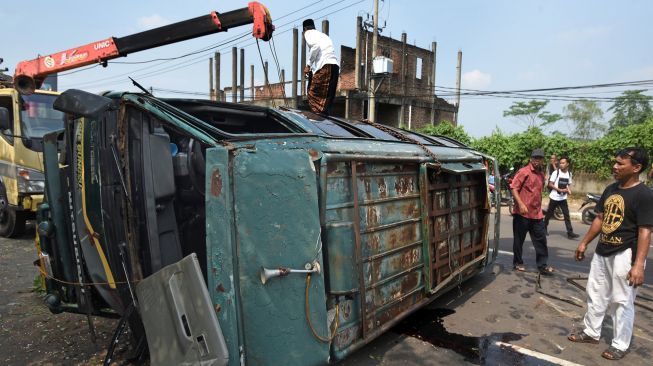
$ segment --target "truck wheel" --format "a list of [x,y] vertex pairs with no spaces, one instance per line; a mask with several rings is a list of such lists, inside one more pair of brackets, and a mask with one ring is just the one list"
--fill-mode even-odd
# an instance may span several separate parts
[[24,233],[25,229],[26,220],[23,214],[12,209],[9,205],[4,187],[0,187],[0,236],[5,237],[15,237]]

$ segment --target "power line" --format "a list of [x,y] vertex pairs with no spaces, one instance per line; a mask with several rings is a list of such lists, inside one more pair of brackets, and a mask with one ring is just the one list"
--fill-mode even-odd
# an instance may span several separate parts
[[[131,75],[141,80],[146,77],[158,75],[196,64],[191,61],[199,59],[204,60],[205,55],[202,55],[197,58],[185,61],[176,65],[171,65],[156,71],[156,74],[134,75],[134,72],[143,71],[159,65],[148,66],[138,70],[129,72],[119,75],[86,82],[74,85],[77,87],[83,86],[88,88],[96,86],[98,82],[111,80],[123,77],[127,75]],[[220,44],[210,46],[209,48],[205,47],[201,50],[212,50],[238,40],[251,32],[246,31]],[[324,0],[320,0],[278,18],[281,19],[306,9]],[[365,1],[361,0],[354,3],[322,16],[326,16],[340,11]],[[348,0],[340,0],[336,2],[321,8],[314,12],[322,11]],[[174,60],[179,58],[197,54],[202,51],[196,51],[179,57],[168,60],[164,60],[160,65]],[[305,17],[304,15],[276,27],[278,29],[293,23]],[[249,47],[255,43],[251,42],[241,48]],[[275,33],[279,36],[290,30]],[[236,42],[233,46],[240,44],[242,42]],[[128,82],[122,80],[118,83]],[[109,63],[121,63],[113,61]],[[106,82],[100,85],[107,85]],[[154,61],[159,60],[163,59],[155,59]],[[108,85],[115,85],[114,83]]]

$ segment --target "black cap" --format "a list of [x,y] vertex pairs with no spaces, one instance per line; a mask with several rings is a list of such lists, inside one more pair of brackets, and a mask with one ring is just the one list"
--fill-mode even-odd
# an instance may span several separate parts
[[306,29],[315,29],[315,25],[313,20],[311,19],[307,19],[303,21],[303,28]]
[[537,148],[532,151],[531,157],[545,157],[544,150],[540,148]]

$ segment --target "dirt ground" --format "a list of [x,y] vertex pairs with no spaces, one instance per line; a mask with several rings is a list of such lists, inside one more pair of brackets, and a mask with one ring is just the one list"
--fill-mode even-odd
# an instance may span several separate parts
[[36,251],[34,243],[34,229],[30,228],[26,234],[17,240],[0,238],[0,365],[87,365],[102,364],[109,341],[117,324],[117,320],[92,317],[97,338],[96,344],[90,343],[89,328],[86,317],[82,315],[64,313],[55,316],[44,305],[41,294],[34,290],[34,281],[38,273],[37,268],[32,264],[36,257]]

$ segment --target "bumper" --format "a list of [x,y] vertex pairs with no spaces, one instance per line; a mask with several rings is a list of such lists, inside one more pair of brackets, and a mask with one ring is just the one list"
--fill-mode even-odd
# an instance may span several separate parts
[[43,202],[44,198],[44,194],[37,194],[35,195],[30,195],[24,196],[20,198],[20,202],[17,208],[21,208],[26,211],[36,212],[38,206]]

